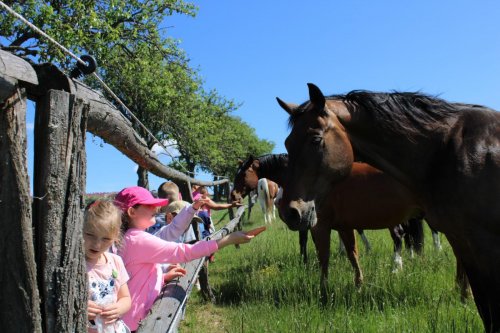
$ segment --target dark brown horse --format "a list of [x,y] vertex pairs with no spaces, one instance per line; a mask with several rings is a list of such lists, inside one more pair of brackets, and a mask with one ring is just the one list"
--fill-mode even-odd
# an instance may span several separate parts
[[500,113],[482,106],[452,103],[418,93],[375,93],[363,91],[354,91],[346,95],[337,95],[326,98],[316,86],[309,84],[310,100],[299,106],[285,103],[278,99],[279,104],[290,114],[291,132],[285,142],[289,155],[289,170],[285,184],[287,189],[282,200],[285,216],[300,220],[300,211],[296,202],[314,199],[319,207],[325,202],[331,185],[340,182],[350,174],[355,158],[369,163],[397,179],[409,188],[426,213],[427,221],[436,229],[445,233],[453,249],[458,261],[462,263],[470,282],[477,307],[487,332],[498,332],[500,328],[500,206],[498,202],[500,195]]
[[[410,192],[398,182],[374,168],[364,163],[355,163],[350,176],[332,189],[324,204],[316,210],[317,222],[313,227],[310,223],[312,217],[308,216],[306,223],[293,224],[298,219],[283,220],[291,229],[304,231],[304,227],[310,227],[316,247],[321,267],[321,281],[323,296],[325,296],[330,250],[330,236],[332,228],[337,230],[345,246],[348,257],[355,271],[355,281],[358,286],[362,281],[363,277],[358,258],[356,241],[354,235],[354,229],[381,229],[388,228],[395,243],[395,257],[396,269],[401,268],[402,261],[400,256],[403,233],[400,223],[418,215],[420,219],[411,223],[422,225],[421,212]],[[289,157],[285,154],[279,155],[266,155],[255,159],[250,156],[246,161],[241,163],[234,180],[234,188],[231,194],[233,202],[252,189],[257,179],[261,177],[271,178],[283,183],[282,175],[286,174]],[[305,229],[305,241],[307,241],[307,229]]]

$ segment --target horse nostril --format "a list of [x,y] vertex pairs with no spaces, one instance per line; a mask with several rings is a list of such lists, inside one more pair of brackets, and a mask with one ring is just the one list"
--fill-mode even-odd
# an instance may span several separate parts
[[298,209],[294,208],[290,208],[287,215],[287,225],[292,229],[296,229],[300,223],[301,217],[300,211]]

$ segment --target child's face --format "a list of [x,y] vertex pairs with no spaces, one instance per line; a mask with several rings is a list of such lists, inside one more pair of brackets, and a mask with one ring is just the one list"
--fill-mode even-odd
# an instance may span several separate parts
[[171,212],[173,213],[167,212],[165,215],[166,224],[170,224],[173,220],[177,214],[178,213]]
[[116,239],[116,235],[113,235],[90,227],[84,229],[83,235],[84,243],[85,256],[87,261],[97,262],[103,253],[106,252]]
[[129,208],[128,212],[130,219],[132,227],[144,230],[148,228],[156,223],[155,218],[156,213],[158,209],[157,207],[148,205],[140,205],[135,208],[133,207]]

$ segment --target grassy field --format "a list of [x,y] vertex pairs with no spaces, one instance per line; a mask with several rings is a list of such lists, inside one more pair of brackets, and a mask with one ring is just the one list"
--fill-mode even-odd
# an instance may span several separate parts
[[[426,228],[424,255],[412,259],[407,252],[403,252],[404,268],[400,273],[392,273],[392,242],[388,231],[365,231],[374,249],[367,255],[360,243],[360,260],[364,275],[364,284],[358,291],[353,282],[353,271],[346,257],[338,254],[338,236],[332,233],[332,249],[329,284],[331,296],[329,304],[323,307],[319,303],[319,269],[311,238],[308,245],[309,265],[303,265],[299,256],[298,233],[289,231],[283,222],[276,220],[267,230],[252,241],[238,249],[231,247],[222,250],[216,254],[216,262],[210,265],[210,282],[217,298],[216,305],[203,302],[198,292],[194,291],[188,303],[186,316],[180,327],[180,332],[395,332],[480,332],[484,330],[473,300],[462,304],[454,284],[455,262],[450,246],[442,236],[443,249],[440,253],[433,249],[430,231]],[[262,215],[258,209],[253,209],[251,219],[244,224],[245,231],[263,224]],[[213,218],[216,223],[223,212],[217,212]],[[227,219],[217,224],[218,229],[226,223]]]

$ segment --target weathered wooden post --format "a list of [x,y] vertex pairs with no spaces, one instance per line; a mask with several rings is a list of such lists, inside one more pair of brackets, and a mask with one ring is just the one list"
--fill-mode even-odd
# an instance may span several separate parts
[[83,219],[83,196],[85,192],[86,170],[85,139],[88,105],[67,92],[51,89],[37,104],[35,127],[34,200],[33,204],[36,239],[36,254],[38,266],[39,288],[42,299],[42,312],[46,332],[82,332],[86,330],[86,307],[87,291],[82,239],[81,234]]
[[39,298],[36,277],[36,268],[33,241],[31,201],[27,168],[27,149],[26,116],[27,99],[26,90],[19,85],[20,81],[38,83],[35,72],[28,63],[6,52],[0,51],[0,151],[2,158],[0,165],[0,210],[2,214],[0,221],[0,247],[2,251],[0,258],[0,285],[2,290],[0,300],[0,320],[2,331],[9,332],[42,332]]

